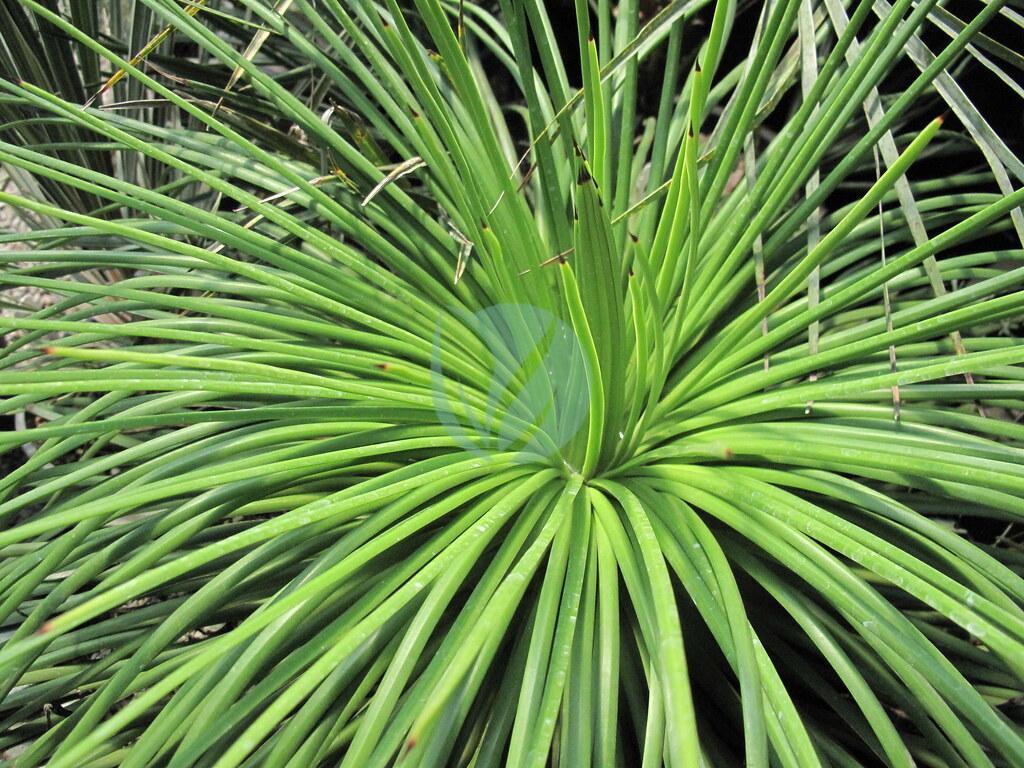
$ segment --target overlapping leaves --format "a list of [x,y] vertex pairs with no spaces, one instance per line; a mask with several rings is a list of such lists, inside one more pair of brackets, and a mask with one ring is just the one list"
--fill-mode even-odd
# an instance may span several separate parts
[[[1,320],[15,335],[2,353],[3,411],[28,414],[29,428],[0,434],[4,450],[29,455],[0,481],[1,745],[18,765],[512,766],[1024,766],[1017,705],[1024,679],[1024,561],[1016,538],[1024,506],[1022,348],[1012,333],[1024,303],[1020,164],[956,81],[971,66],[1014,69],[1020,57],[985,34],[988,23],[1018,19],[999,2],[980,4],[963,20],[935,3],[673,2],[649,17],[634,1],[575,5],[579,66],[560,47],[553,14],[532,0],[497,4],[239,0],[221,3],[58,3],[12,0],[1,7],[19,25],[4,34],[1,160],[22,191],[0,197],[32,218],[31,254],[4,252],[4,286],[34,286],[58,297],[54,305]],[[583,363],[560,367],[522,342],[537,316],[541,327],[570,329]],[[566,390],[586,415],[568,440],[563,412]],[[29,27],[54,40],[49,59],[32,50]],[[987,543],[964,535],[984,523],[1006,529]],[[931,119],[946,103],[964,129]],[[478,321],[499,306],[504,333]],[[949,33],[936,45],[923,40],[932,23]]]

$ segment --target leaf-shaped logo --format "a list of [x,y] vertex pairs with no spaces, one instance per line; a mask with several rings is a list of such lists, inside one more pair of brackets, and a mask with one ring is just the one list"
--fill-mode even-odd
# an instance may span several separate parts
[[472,313],[464,310],[457,315],[480,343],[475,367],[484,375],[473,383],[453,376],[444,361],[450,355],[465,356],[466,350],[442,336],[440,324],[435,333],[432,355],[432,388],[437,416],[461,445],[472,451],[516,453],[525,460],[541,457],[554,461],[577,435],[588,414],[589,398],[585,359],[580,342],[569,325],[549,311],[526,304],[497,304]]

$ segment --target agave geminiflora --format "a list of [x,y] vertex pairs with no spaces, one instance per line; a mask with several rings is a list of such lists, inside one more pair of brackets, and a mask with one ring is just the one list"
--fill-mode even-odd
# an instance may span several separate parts
[[[1000,416],[1021,405],[1024,347],[1003,330],[1024,308],[1020,164],[959,87],[963,65],[1015,66],[1020,57],[983,34],[1004,3],[989,0],[963,21],[934,0],[780,0],[738,9],[731,0],[676,0],[645,19],[636,0],[576,2],[579,69],[560,53],[552,21],[540,0],[501,0],[499,9],[448,0],[234,0],[209,3],[5,0],[2,161],[22,191],[0,197],[33,219],[32,254],[6,253],[5,286],[39,286],[62,300],[2,324],[23,332],[2,351],[3,412],[31,414],[29,429],[0,434],[4,449],[34,446],[30,458],[0,481],[1,744],[25,766],[549,766],[1024,766],[1024,735],[1007,710],[1024,685],[1024,556],[1019,548],[971,542],[956,525],[962,518],[1016,522],[1024,511],[1024,427]],[[572,439],[532,432],[520,393],[537,384],[586,410]],[[506,344],[529,332],[531,311],[572,330],[583,364],[560,369],[548,346]],[[194,47],[178,60],[154,36],[163,29]],[[510,334],[486,332],[478,318],[498,306]],[[87,109],[85,98],[121,69],[128,76]],[[967,129],[954,132],[929,119],[948,107]],[[736,16],[758,19],[748,42],[736,42]],[[934,50],[921,39],[932,24],[944,32]],[[737,64],[723,55],[727,45],[748,47]]]

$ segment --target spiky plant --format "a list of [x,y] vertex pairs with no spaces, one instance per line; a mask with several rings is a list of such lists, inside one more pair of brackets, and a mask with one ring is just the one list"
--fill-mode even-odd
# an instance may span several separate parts
[[949,9],[935,0],[777,0],[764,4],[577,0],[573,22],[530,0],[478,5],[447,0],[225,0],[221,2],[4,0],[1,160],[21,190],[0,197],[31,220],[30,252],[3,252],[4,286],[32,286],[58,296],[53,306],[3,319],[3,412],[26,415],[26,428],[0,434],[11,470],[0,482],[1,745],[16,766],[288,766],[637,766],[708,767],[1023,766],[1024,606],[1024,428],[1011,417],[1024,407],[1024,348],[1010,332],[1024,305],[1022,165],[961,87],[982,66],[1010,79],[1022,56],[984,33],[987,23],[1021,19],[1000,0]]

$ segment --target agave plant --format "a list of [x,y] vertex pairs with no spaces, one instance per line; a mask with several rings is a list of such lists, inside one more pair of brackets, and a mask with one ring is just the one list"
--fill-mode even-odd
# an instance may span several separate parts
[[537,0],[352,0],[113,1],[4,0],[1,161],[21,191],[0,193],[34,228],[1,238],[32,249],[3,253],[3,284],[53,293],[53,305],[1,319],[12,340],[0,354],[3,413],[25,415],[25,428],[0,433],[12,469],[0,482],[0,745],[16,766],[343,766],[634,766],[711,767],[1024,766],[1024,561],[1019,522],[1024,511],[1024,349],[1012,332],[1024,309],[1024,166],[963,89],[972,72],[992,71],[1011,83],[1022,56],[988,34],[989,23],[1021,23],[1000,0],[953,12],[936,0],[577,2],[567,21]]

